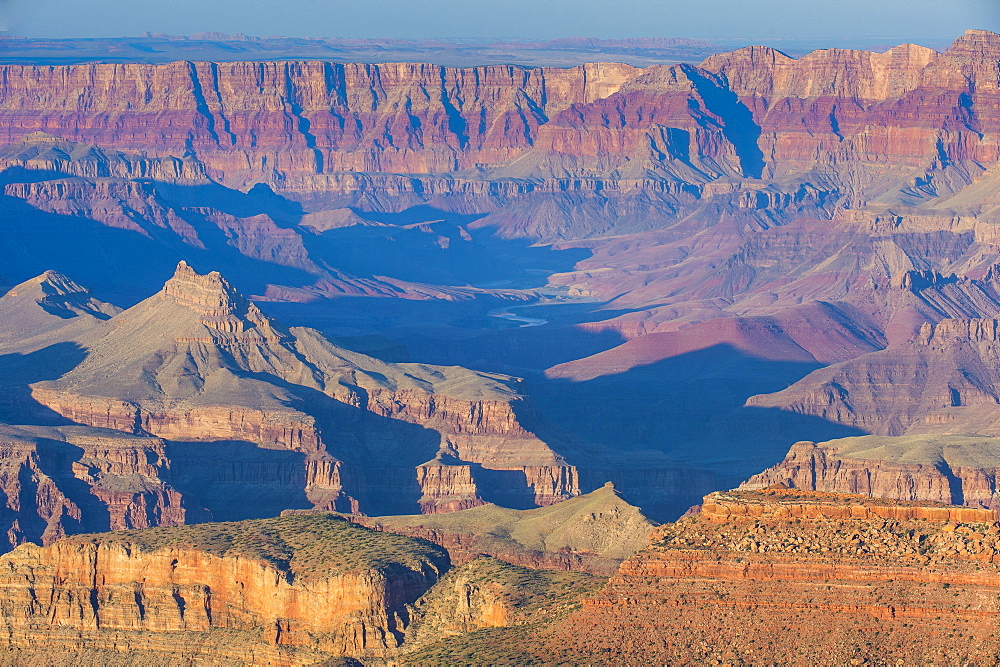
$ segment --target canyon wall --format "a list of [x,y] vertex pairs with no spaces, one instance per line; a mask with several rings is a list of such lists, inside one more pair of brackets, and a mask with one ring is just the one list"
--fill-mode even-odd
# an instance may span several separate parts
[[740,488],[755,489],[782,483],[793,488],[817,491],[846,493],[908,501],[930,501],[1000,510],[997,492],[998,462],[995,458],[997,438],[963,435],[896,437],[865,436],[821,443],[801,442],[794,444],[783,461],[744,482]]
[[157,438],[136,436],[114,431],[76,426],[42,427],[0,425],[0,493],[4,503],[0,511],[0,527],[4,532],[4,549],[28,542],[48,544],[70,533],[147,528],[151,526],[176,526],[191,521],[204,520],[203,514],[172,483],[172,475],[165,442]]
[[[549,116],[576,103],[585,104],[614,92],[637,69],[626,65],[596,64],[567,69],[494,66],[465,69],[402,63],[370,65],[315,62],[260,62],[206,63],[179,62],[162,65],[126,64],[87,64],[56,68],[23,66],[5,67],[2,100],[10,121],[0,141],[9,144],[36,130],[74,141],[156,156],[179,156],[193,152],[211,175],[234,181],[244,174],[259,178],[266,174],[314,174],[326,172],[377,172],[430,173],[468,169],[478,164],[504,161],[524,150]],[[152,123],[158,129],[155,137],[147,131]]]
[[884,350],[869,353],[816,371],[784,390],[771,394],[754,396],[747,400],[748,406],[777,407],[857,427],[873,434],[894,436],[927,433],[978,433],[989,435],[1000,433],[1000,382],[996,370],[998,354],[998,320],[991,318],[948,318],[935,323],[925,322],[909,337]]
[[[700,65],[636,67],[605,62],[565,69],[494,66],[460,69],[423,64],[338,64],[319,62],[269,62],[70,65],[58,68],[4,65],[0,144],[14,144],[35,131],[134,155],[121,173],[214,179],[240,187],[261,181],[305,195],[346,195],[358,205],[396,210],[448,194],[454,207],[496,214],[490,221],[512,236],[588,235],[587,221],[530,216],[528,209],[497,210],[517,199],[531,207],[566,191],[612,195],[629,217],[641,216],[633,196],[650,197],[667,216],[700,197],[737,192],[750,208],[786,209],[803,196],[800,186],[766,188],[758,179],[801,178],[817,167],[826,173],[813,188],[857,205],[884,197],[915,201],[963,187],[1000,158],[997,141],[981,129],[995,122],[997,36],[971,30],[944,53],[908,44],[880,53],[831,49],[818,51],[796,60],[767,47],[752,47],[710,57]],[[35,158],[13,152],[10,167]],[[53,172],[75,160],[50,158]]]
[[997,569],[1000,565],[1000,533],[994,511],[923,503],[901,503],[858,496],[779,489],[714,493],[704,499],[705,512],[659,528],[651,547],[625,562],[603,591],[584,602],[583,608],[524,641],[523,649],[551,660],[570,655],[593,657],[609,653],[624,663],[636,660],[751,663],[770,661],[833,664],[922,660],[992,662],[1000,652],[994,629],[1000,609],[997,600]]
[[[147,651],[197,660],[220,659],[225,662],[264,661],[281,665],[307,664],[333,656],[386,657],[395,654],[409,622],[407,607],[427,591],[448,568],[447,553],[433,545],[388,534],[381,534],[327,516],[287,518],[241,524],[214,524],[196,527],[64,539],[47,548],[27,544],[2,557],[5,595],[0,603],[6,647],[26,649],[42,641],[52,653],[70,653],[78,650]],[[229,640],[216,642],[219,634]]]

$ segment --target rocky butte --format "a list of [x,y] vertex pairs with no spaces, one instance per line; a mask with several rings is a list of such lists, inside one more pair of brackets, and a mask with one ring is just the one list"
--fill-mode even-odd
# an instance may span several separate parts
[[[252,478],[263,473],[263,459],[231,462],[232,472],[215,469],[215,474],[248,477],[223,480],[239,492],[239,484],[295,483],[314,506],[352,510],[362,505],[434,509],[443,497],[454,508],[482,504],[470,465],[481,463],[521,471],[525,493],[541,505],[580,493],[574,474],[543,442],[520,426],[511,404],[520,399],[503,376],[414,364],[393,365],[337,348],[313,330],[279,328],[217,273],[198,275],[183,261],[160,293],[94,327],[85,338],[85,360],[58,379],[34,384],[30,395],[38,404],[76,423],[130,433],[151,434],[174,441],[228,443],[230,455],[243,443],[252,460],[254,446],[290,454],[274,461],[298,461],[300,472],[277,473],[276,479]],[[342,469],[348,456],[357,461],[347,466],[369,466],[381,458],[386,468],[350,471],[346,489]],[[209,447],[177,447],[189,456],[209,455]],[[402,495],[395,502],[393,487]]]

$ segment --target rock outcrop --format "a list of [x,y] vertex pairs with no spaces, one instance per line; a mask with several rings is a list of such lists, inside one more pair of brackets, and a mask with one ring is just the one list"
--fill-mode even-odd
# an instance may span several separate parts
[[756,396],[748,400],[748,405],[780,408],[821,417],[829,421],[856,426],[870,433],[894,436],[921,433],[965,433],[1000,434],[1000,380],[996,369],[1000,353],[997,319],[946,319],[936,323],[924,323],[912,338],[891,347],[815,371],[787,389],[773,394]]
[[229,524],[212,524],[67,538],[45,548],[26,544],[0,558],[4,591],[0,604],[5,648],[27,649],[43,643],[52,654],[71,654],[81,650],[160,655],[185,660],[210,660],[230,664],[258,662],[280,665],[310,664],[337,656],[387,657],[396,653],[409,623],[409,606],[434,585],[450,565],[445,551],[427,542],[369,530],[330,516],[307,516]]
[[[516,506],[548,505],[583,493],[578,470],[522,425],[517,413],[521,398],[511,377],[417,364],[391,364],[337,347],[313,330],[302,328],[283,329],[215,272],[200,276],[183,261],[160,293],[106,321],[86,342],[86,359],[59,378],[33,384],[31,397],[51,412],[79,424],[156,436],[178,442],[245,442],[267,450],[293,452],[301,458],[300,479],[280,481],[291,490],[297,486],[315,507],[380,514],[403,510],[452,511],[494,500]],[[247,484],[266,483],[264,479],[245,479]],[[200,455],[213,458],[205,447]]]
[[609,483],[596,491],[546,507],[528,510],[516,510],[490,505],[434,516],[406,516],[350,517],[354,521],[371,528],[427,539],[447,549],[454,564],[464,564],[484,554],[513,565],[537,569],[586,572],[603,576],[611,575],[623,560],[647,545],[652,530],[657,524],[646,518],[639,509],[624,501]]
[[[692,662],[850,664],[891,664],[896,661],[994,662],[1000,651],[994,630],[999,613],[997,577],[1000,560],[1000,529],[995,511],[930,503],[871,499],[863,496],[773,488],[713,493],[704,499],[704,512],[658,528],[652,545],[626,561],[604,590],[586,600],[580,610],[528,632],[480,631],[477,646],[490,645],[486,632],[500,648],[495,660],[610,661],[614,664]],[[472,637],[445,643],[437,655],[463,655]]]
[[[479,557],[451,570],[426,594],[414,606],[411,625],[407,630],[400,660],[403,664],[422,664],[454,661],[461,662],[470,661],[489,662],[491,653],[497,649],[488,635],[484,647],[472,646],[467,655],[457,655],[444,648],[450,639],[461,639],[469,634],[492,629],[506,629],[515,632],[543,623],[577,605],[582,597],[595,591],[606,580],[582,574],[529,569],[512,565],[490,557]],[[497,653],[503,655],[502,647]]]
[[25,542],[48,544],[71,533],[181,525],[186,522],[205,520],[204,512],[172,486],[171,469],[164,441],[158,438],[129,435],[118,431],[79,426],[60,426],[56,427],[0,425],[0,492],[4,504],[0,511],[0,528],[4,535],[0,548],[4,551]]
[[1000,439],[982,436],[962,435],[913,435],[896,437],[882,436],[862,436],[819,443],[803,442],[794,444],[783,461],[748,480],[740,488],[752,489],[784,484],[793,488],[818,491],[846,493],[910,501],[920,500],[1000,510],[1000,500],[997,495],[997,477],[1000,470]]

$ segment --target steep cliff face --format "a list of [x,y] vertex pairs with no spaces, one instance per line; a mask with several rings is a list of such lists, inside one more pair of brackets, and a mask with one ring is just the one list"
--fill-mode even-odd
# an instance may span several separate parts
[[[754,187],[748,202],[776,212],[788,206],[813,169],[822,169],[822,189],[854,204],[876,200],[919,201],[966,186],[999,157],[997,142],[981,129],[996,120],[995,34],[972,30],[944,54],[909,44],[882,53],[829,49],[796,60],[761,46],[710,57],[700,65],[655,66],[645,69],[603,62],[566,69],[493,66],[462,69],[407,63],[369,65],[314,62],[269,62],[70,65],[58,68],[6,66],[2,143],[14,145],[30,132],[48,132],[66,140],[130,154],[129,167],[66,167],[69,173],[213,178],[240,187],[261,181],[302,194],[341,197],[363,207],[396,210],[450,195],[458,208],[497,215],[492,221],[508,234],[547,237],[586,236],[601,230],[561,217],[555,201],[572,191],[588,202],[563,201],[582,212],[597,205],[639,225],[644,201],[671,218],[704,197],[740,189],[742,179],[790,179],[795,182],[787,196]],[[83,149],[65,156],[9,150],[12,162],[51,159],[58,165],[99,163]],[[164,129],[154,138],[145,131],[151,121]]]
[[[658,528],[652,545],[626,561],[601,592],[584,601],[583,608],[528,632],[485,631],[499,648],[495,660],[598,661],[609,655],[624,664],[635,662],[720,662],[756,664],[763,662],[833,664],[919,660],[993,662],[1000,653],[994,631],[998,613],[996,577],[1000,559],[1000,535],[994,511],[929,503],[879,500],[862,496],[782,489],[712,493],[703,500],[704,512]],[[460,656],[472,643],[472,637],[450,641],[451,656]]]
[[997,494],[997,475],[1000,468],[1000,443],[996,438],[964,435],[914,435],[900,437],[866,436],[836,440],[823,443],[802,442],[794,444],[783,461],[748,480],[740,487],[752,489],[781,484],[800,489],[856,494],[884,498],[932,501],[1000,510]]
[[892,347],[818,370],[781,392],[751,397],[747,405],[776,407],[818,416],[831,421],[858,426],[868,432],[883,435],[897,435],[919,433],[980,433],[991,435],[998,433],[1000,394],[996,372],[998,321],[993,319],[945,319],[936,324],[924,323],[913,338]]
[[[0,140],[9,144],[31,131],[54,132],[68,140],[160,155],[181,155],[191,149],[212,175],[238,179],[241,175],[315,173],[344,171],[422,173],[447,172],[508,159],[529,145],[538,128],[552,114],[574,103],[587,103],[611,93],[636,70],[626,65],[602,64],[563,69],[497,66],[463,69],[404,63],[374,65],[313,62],[262,62],[206,63],[177,62],[164,65],[75,65],[64,68],[16,67],[7,71],[22,87],[9,89],[3,98],[12,125]],[[142,128],[154,121],[161,130],[154,139]]]
[[[945,54],[907,43],[883,53],[829,49],[815,52],[796,61],[768,48],[753,47],[708,58],[702,66],[725,77],[732,90],[753,113],[761,132],[759,146],[769,158],[767,171],[773,176],[790,174],[814,166],[850,170],[859,178],[854,185],[855,196],[865,202],[883,196],[892,176],[903,178],[907,171],[933,170],[939,173],[922,186],[928,195],[953,177],[969,179],[978,172],[962,174],[963,165],[981,161],[992,165],[998,158],[996,141],[978,141],[979,125],[993,117],[992,102],[997,94],[996,78],[980,64],[996,63],[995,53],[972,51],[965,44],[977,41],[979,33],[970,32]],[[921,112],[902,120],[898,110],[918,106]],[[954,115],[954,111],[972,99],[977,109]],[[951,164],[932,158],[937,145]],[[873,168],[879,163],[897,172],[880,174]],[[807,119],[796,127],[795,117]]]
[[4,551],[25,542],[49,544],[67,534],[92,531],[133,529],[154,526],[174,526],[202,518],[197,505],[193,507],[171,483],[171,471],[164,441],[157,438],[134,436],[115,431],[77,426],[46,427],[38,426],[12,426],[0,424],[0,489],[4,504],[0,512],[0,527],[5,533],[0,545]]
[[[0,603],[7,647],[27,647],[42,641],[56,654],[81,649],[181,653],[192,659],[263,660],[285,665],[304,664],[333,656],[375,657],[394,654],[409,622],[407,607],[428,590],[448,567],[447,553],[434,545],[394,535],[375,533],[333,517],[313,516],[68,538],[46,548],[26,545],[3,557],[4,599]],[[224,647],[214,646],[212,634],[223,632],[230,638]],[[196,643],[207,638],[206,649],[199,650]]]

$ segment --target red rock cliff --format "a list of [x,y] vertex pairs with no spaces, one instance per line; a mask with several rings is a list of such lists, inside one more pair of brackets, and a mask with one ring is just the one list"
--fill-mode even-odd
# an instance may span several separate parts
[[[448,566],[447,556],[438,547],[392,535],[380,534],[328,517],[290,517],[259,524],[210,524],[173,533],[160,531],[65,539],[47,548],[27,544],[0,558],[4,592],[0,605],[6,646],[23,648],[42,641],[52,652],[71,652],[78,649],[188,654],[201,659],[261,661],[279,665],[309,664],[332,656],[387,657],[395,653],[408,623],[406,607],[429,589]],[[285,531],[308,534],[312,541],[333,540],[321,555],[297,562],[296,551],[313,548]],[[240,531],[253,530],[263,527],[256,541],[239,546]],[[367,540],[365,548],[345,547],[346,542]],[[394,554],[379,563],[379,548]],[[221,632],[229,641],[217,643],[211,638]],[[185,544],[187,534],[195,543]]]

